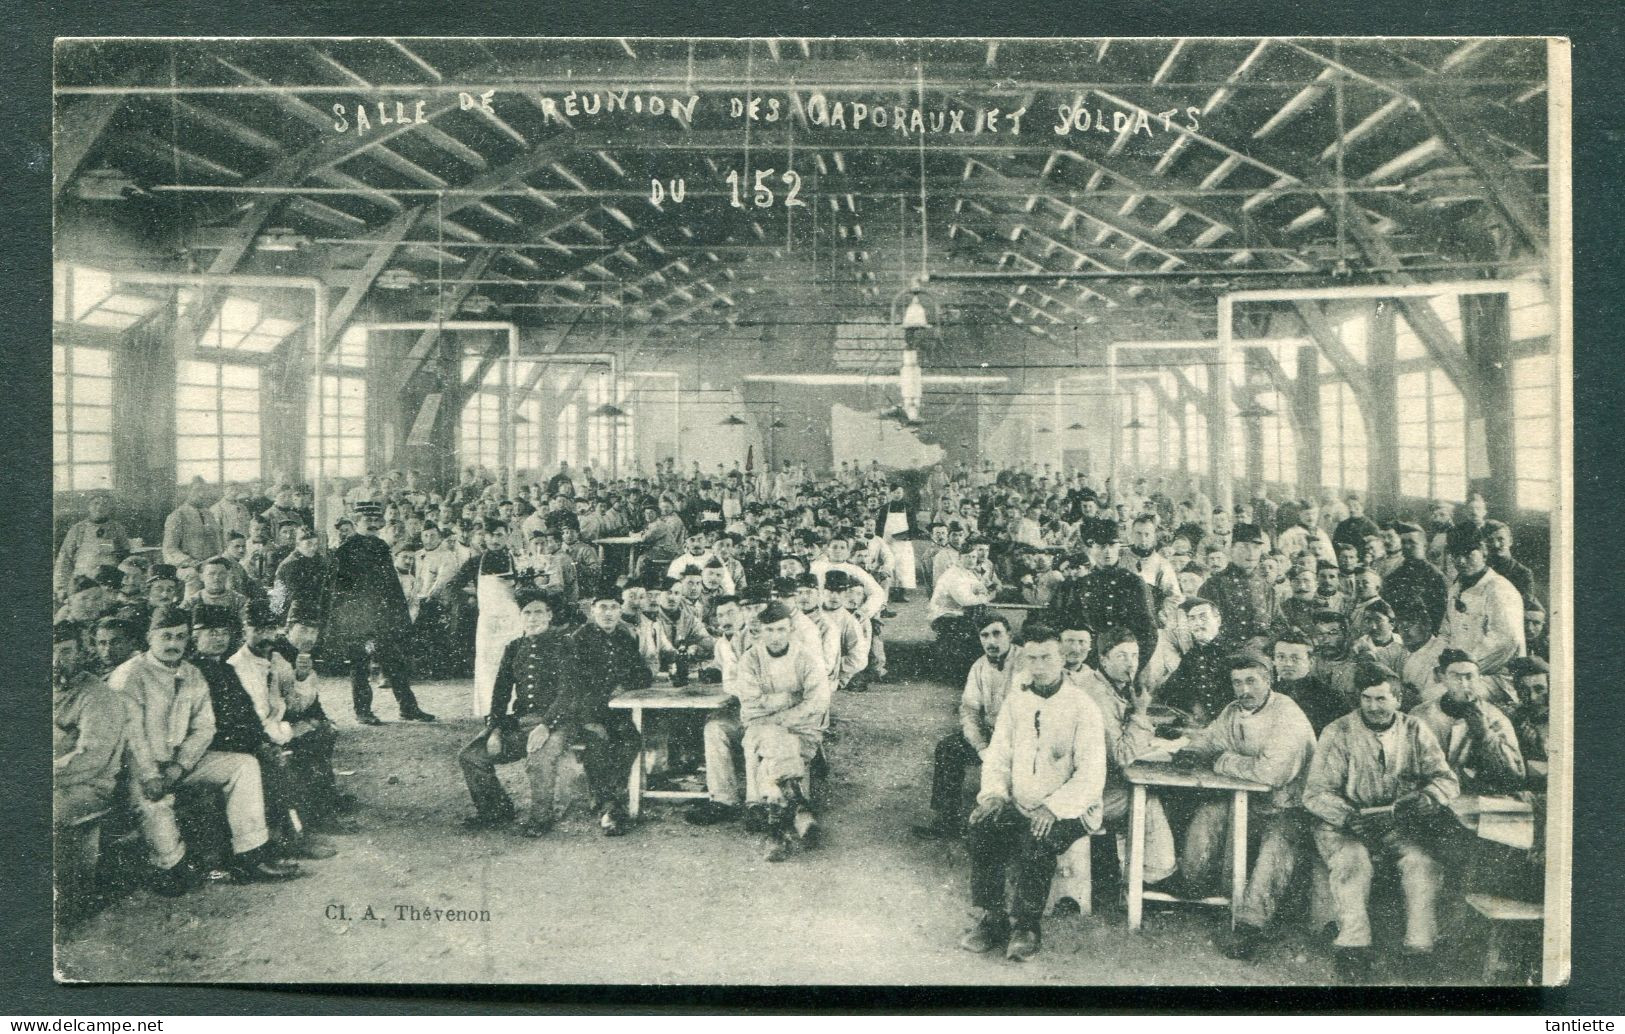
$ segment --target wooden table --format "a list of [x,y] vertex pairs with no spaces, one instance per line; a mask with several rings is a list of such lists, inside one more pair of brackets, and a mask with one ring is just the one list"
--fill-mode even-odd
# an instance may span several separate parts
[[629,548],[629,554],[627,568],[629,573],[635,565],[637,548],[643,541],[642,537],[638,535],[628,535],[595,539],[594,543],[598,548],[601,569],[605,561],[605,546],[624,546]]
[[1516,797],[1482,795],[1460,795],[1447,805],[1460,825],[1485,840],[1522,850],[1532,850],[1536,839],[1535,819],[1532,806]]
[[[650,689],[624,693],[609,700],[609,708],[629,710],[631,719],[640,734],[644,731],[644,711],[651,710],[711,711],[721,706],[732,698],[715,686],[694,683],[680,690],[658,684]],[[681,790],[649,790],[645,788],[644,753],[640,746],[631,768],[628,785],[628,804],[630,817],[636,819],[641,811],[643,797],[694,800],[708,798],[708,792]]]
[[1046,609],[1046,605],[1022,602],[991,602],[987,606],[997,609],[1001,609],[1023,611],[1034,611]]
[[[1144,900],[1168,901],[1230,906],[1233,924],[1243,896],[1247,878],[1247,794],[1272,790],[1265,784],[1220,775],[1207,768],[1183,769],[1166,762],[1140,762],[1127,767],[1123,772],[1132,787],[1127,891],[1128,924],[1131,930],[1141,928]],[[1231,793],[1231,833],[1233,844],[1233,871],[1230,897],[1185,899],[1161,892],[1144,890],[1146,811],[1148,787],[1167,787]]]

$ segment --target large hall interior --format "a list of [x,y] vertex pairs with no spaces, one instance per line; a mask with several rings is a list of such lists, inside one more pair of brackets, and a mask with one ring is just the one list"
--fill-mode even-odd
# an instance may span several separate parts
[[[1566,808],[1568,367],[1553,194],[1566,172],[1549,43],[1533,39],[412,38],[64,40],[56,48],[54,378],[59,975],[101,981],[844,984],[1262,984],[1540,981],[1568,908],[1563,844],[1547,842],[1547,811]],[[981,902],[985,743],[957,741],[981,670],[1016,686],[1051,642],[1102,692],[1107,742],[1155,723],[1161,762],[1110,752],[1087,808],[1055,818],[1090,835],[1012,862],[1014,927]],[[1315,726],[1293,775],[1263,786],[1206,757],[1208,788],[1167,775],[1241,704],[1245,655]],[[1329,736],[1359,736],[1386,684],[1394,726],[1418,731],[1444,765],[1400,803],[1341,800],[1347,828],[1312,803]],[[783,619],[823,685],[824,720],[789,732],[785,757],[746,728],[716,754],[741,671],[773,671],[771,624]],[[191,758],[143,707],[168,633],[181,627],[216,726]],[[526,620],[543,608],[558,638],[592,636],[607,599],[653,686],[585,661],[598,643],[563,647],[539,735]],[[1440,827],[1437,900],[1418,888],[1405,819],[1417,798]],[[120,741],[65,804],[64,771],[86,760],[90,709],[106,704]],[[1333,702],[1325,726],[1285,682],[1297,639]],[[1239,810],[1218,833],[1205,892],[1186,857],[1214,800]],[[265,738],[227,752],[225,692],[256,706]],[[1023,891],[1045,864],[1054,868],[1038,941],[1024,949]],[[247,753],[265,776],[252,801],[205,770]],[[555,824],[533,799],[544,754],[563,810]],[[1368,852],[1365,944],[1347,854]],[[1089,589],[1111,569],[1132,573],[1133,605]],[[998,615],[1009,653],[990,667],[985,630]],[[1109,678],[1116,643],[1138,648],[1124,683]],[[1284,851],[1297,859],[1274,885],[1255,870]],[[1156,883],[1159,829],[1181,870]],[[1034,816],[1018,789],[991,823]],[[609,704],[558,703],[602,682]]]

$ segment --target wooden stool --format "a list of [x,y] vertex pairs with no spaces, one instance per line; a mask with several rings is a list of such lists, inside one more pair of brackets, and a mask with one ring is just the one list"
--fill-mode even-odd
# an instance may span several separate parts
[[1491,930],[1485,961],[1485,980],[1492,981],[1500,964],[1501,947],[1500,936],[1504,925],[1510,923],[1537,923],[1543,920],[1543,905],[1483,894],[1470,893],[1465,895],[1465,900],[1472,909],[1491,923]]
[[1091,846],[1093,836],[1111,836],[1115,834],[1102,832],[1081,836],[1059,856],[1044,910],[1045,914],[1051,913],[1058,899],[1070,897],[1077,902],[1082,915],[1092,915],[1092,873]]

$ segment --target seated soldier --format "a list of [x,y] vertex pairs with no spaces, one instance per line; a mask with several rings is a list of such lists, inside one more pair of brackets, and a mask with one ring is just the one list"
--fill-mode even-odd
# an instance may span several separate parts
[[546,747],[553,732],[542,719],[557,697],[568,665],[566,634],[552,626],[553,606],[540,590],[524,589],[515,599],[523,622],[523,632],[505,646],[496,676],[485,729],[459,753],[458,760],[477,813],[465,821],[465,826],[479,830],[510,822],[515,808],[495,775],[495,766],[524,760],[531,791],[530,815],[519,831],[523,835],[535,838],[546,834],[556,822],[554,799],[557,766],[568,743],[562,738],[551,751]]
[[[1041,948],[1040,917],[1059,856],[1080,837],[1099,830],[1103,821],[1102,795],[1106,770],[1103,724],[1098,709],[1085,692],[1063,678],[1063,658],[1055,631],[1037,623],[1023,630],[1021,660],[983,756],[981,790],[970,820],[969,842],[972,902],[980,914],[974,928],[959,942],[963,949],[981,954],[1002,947],[1008,960],[1025,961]],[[1014,862],[1015,902],[1012,915],[1006,911],[1007,871]]]
[[[735,759],[742,756],[743,726],[740,719],[737,686],[737,665],[754,641],[750,617],[737,599],[726,598],[717,605],[718,632],[712,659],[701,673],[701,681],[712,681],[707,671],[714,671],[716,680],[731,699],[707,715],[703,730],[708,799],[689,809],[684,819],[691,824],[704,826],[731,821],[738,817],[748,788],[742,786],[736,771]],[[754,595],[753,587],[747,586],[747,595]]]
[[130,659],[112,674],[109,683],[125,704],[131,795],[155,871],[153,889],[169,897],[184,893],[199,883],[203,873],[189,859],[175,819],[175,791],[182,786],[205,786],[222,790],[233,852],[227,869],[240,881],[286,880],[302,875],[296,865],[275,860],[266,849],[269,838],[258,761],[251,755],[211,751],[216,724],[208,686],[199,670],[184,659],[190,636],[190,616],[178,607],[167,605],[155,609],[149,619],[148,650]]
[[[973,568],[975,553],[967,552],[955,556],[937,579],[928,607],[928,617],[937,642],[938,674],[947,681],[958,682],[975,661],[979,650],[977,630],[981,626],[980,617],[992,598],[985,581]],[[978,544],[985,544],[985,540],[974,540]]]
[[[1140,687],[1135,677],[1139,664],[1139,642],[1131,629],[1106,628],[1098,642],[1099,668],[1071,662],[1072,654],[1088,655],[1088,646],[1079,641],[1080,632],[1071,629],[1060,632],[1063,651],[1068,655],[1067,678],[1090,695],[1102,718],[1107,756],[1107,774],[1102,797],[1104,826],[1122,836],[1127,830],[1132,792],[1123,772],[1126,768],[1165,748],[1166,744],[1158,743],[1149,713],[1154,694]],[[1144,883],[1152,885],[1172,875],[1178,867],[1173,835],[1160,800],[1152,795],[1146,802]]]
[[239,617],[221,607],[200,602],[193,605],[194,646],[191,660],[208,684],[216,728],[210,751],[253,755],[258,762],[268,825],[276,851],[283,856],[317,860],[331,858],[337,853],[333,847],[302,829],[299,817],[300,802],[281,745],[291,739],[291,728],[281,719],[282,705],[271,709],[269,716],[263,715],[242,682],[237,670],[225,658],[230,641],[241,638]]
[[1303,807],[1313,817],[1312,840],[1329,870],[1330,890],[1337,917],[1336,962],[1338,975],[1345,980],[1362,980],[1369,974],[1371,935],[1368,907],[1375,858],[1394,861],[1398,869],[1406,910],[1405,950],[1414,954],[1431,954],[1436,936],[1436,901],[1442,878],[1437,858],[1424,828],[1429,817],[1458,796],[1459,785],[1435,737],[1418,717],[1400,712],[1397,675],[1364,665],[1358,675],[1359,701],[1357,709],[1330,724],[1320,737],[1304,788]]
[[[278,623],[269,603],[262,599],[251,600],[244,612],[244,644],[229,660],[276,751],[278,763],[283,769],[291,799],[306,830],[323,833],[352,833],[358,827],[339,813],[345,808],[338,798],[331,760],[335,734],[317,700],[317,682],[308,652],[296,650],[293,664],[277,650],[281,642]],[[310,604],[301,602],[289,611],[302,617]],[[311,637],[317,629],[306,624]]]
[[314,669],[313,655],[320,637],[321,617],[319,605],[298,601],[288,607],[286,635],[272,640],[269,649],[291,667],[292,681],[284,682],[285,718],[292,730],[290,770],[305,792],[307,805],[313,810],[308,826],[318,833],[353,833],[358,827],[344,816],[356,808],[356,797],[339,790],[331,759],[338,735],[335,726],[326,715],[319,697],[319,680]]
[[1185,616],[1185,625],[1193,643],[1181,658],[1178,666],[1158,690],[1158,701],[1185,713],[1191,726],[1207,725],[1231,700],[1231,691],[1226,679],[1225,668],[1228,653],[1220,638],[1222,622],[1218,606],[1203,597],[1190,595],[1179,605]]
[[627,773],[641,746],[641,735],[624,711],[609,709],[609,700],[618,693],[646,689],[653,683],[652,673],[640,655],[637,642],[621,622],[621,602],[612,589],[600,588],[590,610],[590,620],[569,634],[569,664],[560,691],[541,719],[552,731],[544,748],[549,757],[560,758],[568,745],[579,742],[585,746],[582,758],[602,833],[613,838],[624,835],[629,819],[626,809]]
[[1296,630],[1290,630],[1276,639],[1273,649],[1276,691],[1293,699],[1304,713],[1316,736],[1333,721],[1348,713],[1352,708],[1346,696],[1326,683],[1313,669],[1312,647],[1307,637]]
[[[1225,951],[1230,958],[1249,959],[1257,950],[1298,865],[1309,827],[1301,806],[1302,789],[1316,741],[1310,723],[1293,699],[1272,690],[1273,675],[1268,660],[1256,653],[1241,653],[1227,662],[1235,700],[1173,757],[1176,765],[1210,764],[1215,774],[1262,783],[1273,789],[1252,808],[1257,821],[1249,830],[1259,841],[1243,897],[1236,911],[1235,928]],[[1203,898],[1220,860],[1230,825],[1230,802],[1209,796],[1198,804],[1186,830],[1180,863],[1186,894]]]
[[1008,620],[1003,615],[988,612],[978,632],[983,654],[972,666],[966,678],[958,710],[959,727],[939,741],[934,751],[931,802],[933,818],[929,824],[914,827],[914,834],[923,838],[958,838],[963,831],[962,790],[966,766],[981,762],[992,736],[994,725],[1005,700],[1014,666],[1011,656],[1011,632]]
[[66,927],[74,924],[94,909],[94,879],[99,852],[100,820],[112,807],[125,749],[125,714],[123,705],[92,666],[87,664],[75,624],[60,621],[53,627],[53,835],[59,916]]
[[1545,791],[1547,774],[1550,706],[1549,666],[1543,658],[1532,655],[1508,661],[1506,669],[1513,682],[1514,689],[1521,702],[1513,718],[1520,750],[1525,760],[1528,787]]
[[1439,654],[1437,673],[1445,694],[1411,712],[1430,729],[1445,755],[1465,794],[1514,794],[1524,788],[1526,768],[1514,726],[1503,711],[1486,699],[1487,687],[1480,675],[1478,664],[1463,650],[1448,647]]
[[782,861],[796,842],[812,843],[817,826],[807,794],[808,764],[818,755],[833,690],[820,654],[794,643],[791,609],[777,600],[763,609],[758,620],[758,640],[738,662],[736,686],[743,728],[742,743],[753,796],[751,804],[766,832],[765,861]]

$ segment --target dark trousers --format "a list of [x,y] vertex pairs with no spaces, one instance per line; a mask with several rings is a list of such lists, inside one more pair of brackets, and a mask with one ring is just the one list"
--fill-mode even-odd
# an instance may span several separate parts
[[972,904],[992,914],[1003,915],[1005,911],[1007,873],[1012,862],[1015,866],[1015,896],[1010,912],[1015,928],[1037,931],[1059,855],[1085,833],[1080,819],[1058,820],[1044,839],[1035,838],[1030,831],[1030,820],[1011,805],[998,814],[970,827],[968,844],[972,867],[971,880]]
[[301,809],[301,803],[284,755],[282,746],[266,741],[252,752],[258,761],[267,827],[274,842],[285,842],[297,836],[290,817],[291,812],[299,811],[302,821],[308,818]]
[[420,601],[417,618],[413,623],[413,649],[415,670],[431,678],[446,673],[449,659],[448,640],[449,617],[445,607],[439,599],[432,597]]
[[288,771],[297,794],[308,814],[301,812],[301,818],[307,821],[336,814],[338,791],[332,765],[332,756],[336,739],[336,734],[331,723],[324,720],[311,730],[294,738],[288,745],[292,752],[287,759]]
[[963,818],[963,788],[966,766],[980,763],[979,753],[965,740],[962,731],[955,730],[937,743],[934,753],[931,798],[930,805],[939,825],[956,827]]
[[354,648],[350,654],[352,699],[354,709],[357,715],[371,713],[373,696],[369,675],[370,661],[376,658],[385,677],[389,681],[402,716],[415,713],[419,708],[411,687],[411,677],[406,657],[400,647],[393,642],[377,641],[370,655],[363,644]]
[[583,744],[582,763],[596,807],[601,810],[612,805],[625,804],[631,764],[642,747],[641,734],[624,714],[611,713],[596,720],[578,724],[569,732],[574,741]]

